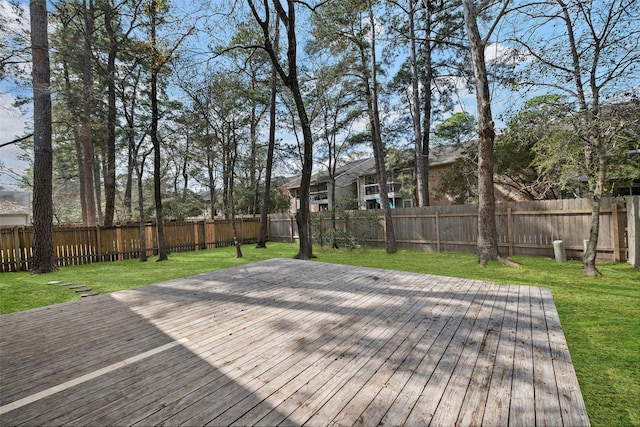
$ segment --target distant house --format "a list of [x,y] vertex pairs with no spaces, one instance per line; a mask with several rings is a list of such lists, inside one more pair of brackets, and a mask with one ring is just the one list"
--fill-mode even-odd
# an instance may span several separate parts
[[[358,200],[357,185],[357,180],[359,176],[374,167],[375,163],[373,158],[366,158],[348,162],[336,170],[335,178],[335,182],[332,184],[329,175],[326,170],[317,173],[312,176],[310,188],[310,211],[315,212],[324,211],[332,209],[335,203],[345,202],[350,201],[354,202]],[[290,212],[295,213],[300,207],[300,185],[301,177],[293,177],[284,186],[284,190],[288,193],[290,200]],[[335,200],[332,199],[331,185],[335,185]]]
[[25,192],[7,191],[0,191],[0,226],[29,225],[30,223],[30,193]]
[[[366,158],[349,162],[345,164],[337,170],[335,179],[336,201],[351,208],[364,209],[376,209],[380,207],[379,187],[374,158]],[[415,175],[412,167],[391,170],[388,174],[388,195],[392,208],[412,207],[416,205],[417,197],[415,193]],[[310,190],[310,212],[318,212],[332,209],[334,202],[331,197],[331,182],[326,170],[312,175]],[[459,158],[461,149],[450,146],[432,148],[430,154],[429,179],[431,188],[435,188],[439,184],[442,174]],[[290,212],[295,213],[300,207],[300,196],[299,191],[301,177],[292,177],[282,188],[290,197]],[[431,195],[430,200],[430,205],[452,205],[452,200],[448,198],[437,199]]]
[[[416,206],[417,202],[415,171],[413,167],[390,170],[387,175],[387,191],[391,208],[408,208]],[[440,146],[431,148],[429,156],[429,189],[438,188],[443,175],[455,162],[461,155],[461,148],[454,146]],[[380,201],[378,177],[375,165],[358,177],[358,205],[360,209],[380,209]],[[436,198],[433,191],[430,191],[429,203],[432,206],[453,204],[453,199],[449,197]]]

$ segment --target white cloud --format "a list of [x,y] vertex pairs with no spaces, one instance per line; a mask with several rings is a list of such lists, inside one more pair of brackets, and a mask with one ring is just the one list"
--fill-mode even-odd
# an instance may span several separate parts
[[491,43],[485,49],[485,61],[489,64],[494,64],[505,65],[507,64],[515,66],[519,65],[532,59],[530,56],[518,50],[499,43]]
[[[13,107],[14,97],[6,93],[0,93],[0,144],[4,144],[25,134],[26,117],[20,111]],[[18,158],[21,151],[16,145],[12,144],[0,148],[0,161],[5,169],[10,169],[19,173],[29,166],[25,163]],[[11,177],[4,173],[0,175],[0,184],[4,187],[9,187],[15,182]]]

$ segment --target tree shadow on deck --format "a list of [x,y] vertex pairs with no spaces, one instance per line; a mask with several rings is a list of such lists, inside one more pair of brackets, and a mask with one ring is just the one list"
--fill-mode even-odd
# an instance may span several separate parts
[[[0,417],[0,425],[124,425],[181,424],[200,425],[218,419],[232,421],[253,408],[259,408],[268,413],[278,411],[267,402],[235,380],[240,372],[227,372],[217,368],[187,342],[178,342],[109,294],[88,300],[83,300],[2,316],[2,331],[0,353],[0,393],[4,410]],[[8,405],[26,398],[29,402],[10,411]],[[37,394],[49,389],[46,396],[39,398]],[[241,400],[243,404],[239,411],[235,404]],[[147,354],[141,361],[131,359]],[[86,379],[96,372],[101,375]]]

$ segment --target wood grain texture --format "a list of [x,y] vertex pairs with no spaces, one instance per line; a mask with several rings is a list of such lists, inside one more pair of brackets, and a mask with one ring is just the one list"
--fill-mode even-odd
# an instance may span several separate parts
[[[277,259],[0,317],[0,402],[3,406],[102,369],[106,373],[0,415],[0,425],[369,425],[590,425],[551,293],[543,288],[497,285],[487,282],[284,259]],[[121,363],[147,351],[151,356],[129,363]],[[118,369],[104,370],[115,363]]]

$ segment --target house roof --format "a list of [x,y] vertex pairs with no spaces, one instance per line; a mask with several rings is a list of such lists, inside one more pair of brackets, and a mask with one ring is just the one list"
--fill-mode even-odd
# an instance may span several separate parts
[[[429,166],[440,166],[454,163],[461,155],[465,147],[457,145],[439,145],[441,146],[431,147],[429,157]],[[354,179],[358,176],[366,175],[376,173],[375,164],[372,157],[369,157],[348,162],[336,170],[336,178],[349,173],[354,173]],[[311,180],[312,184],[317,184],[329,181],[329,176],[326,169],[313,175]],[[292,189],[300,187],[301,177],[297,176],[284,183],[283,187],[287,189]]]
[[[367,164],[372,162],[373,158],[365,158],[351,161],[346,163],[342,166],[336,169],[336,179],[344,175],[355,172],[354,178],[362,172],[367,170],[368,168]],[[322,172],[318,172],[312,176],[311,181],[314,184],[328,182],[330,178],[328,173],[325,168]],[[288,189],[296,188],[300,187],[301,177],[297,176],[292,178],[283,185]]]
[[[442,145],[430,148],[429,157],[429,167],[434,167],[448,165],[453,163],[460,158],[465,147],[457,145]],[[377,173],[375,166],[370,168],[362,173],[368,175]]]
[[30,210],[30,193],[21,191],[0,190],[0,214],[6,215],[11,214],[29,214]]
[[436,166],[441,165],[450,164],[454,162],[461,157],[463,152],[466,147],[458,145],[439,145],[441,146],[431,147],[429,155],[429,164],[432,166]]
[[12,201],[4,200],[6,201],[0,201],[0,214],[27,214],[28,212],[27,208]]

